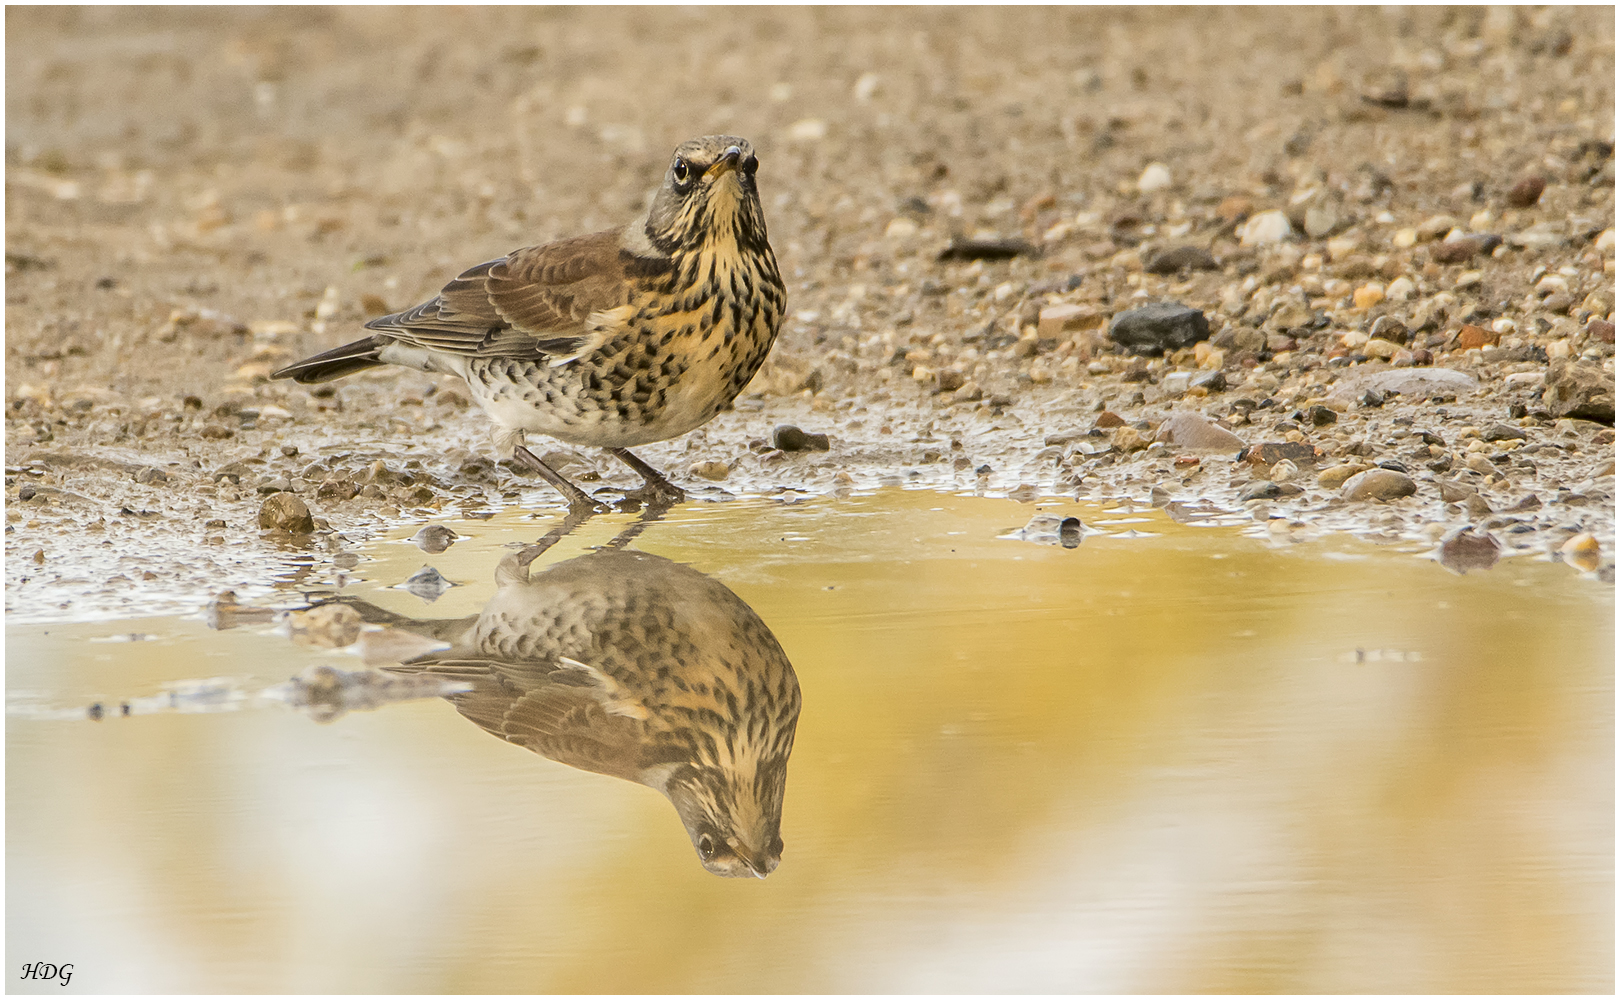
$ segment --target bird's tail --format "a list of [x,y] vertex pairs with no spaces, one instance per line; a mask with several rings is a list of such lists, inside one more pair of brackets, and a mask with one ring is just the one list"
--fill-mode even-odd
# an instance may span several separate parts
[[274,379],[289,378],[301,384],[313,384],[335,380],[365,369],[385,364],[378,356],[381,349],[392,341],[389,337],[373,336],[315,355],[274,372],[270,377]]

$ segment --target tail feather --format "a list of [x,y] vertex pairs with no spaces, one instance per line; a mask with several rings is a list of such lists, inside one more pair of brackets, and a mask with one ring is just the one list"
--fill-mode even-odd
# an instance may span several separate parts
[[335,380],[365,369],[386,364],[378,358],[380,350],[392,340],[382,336],[373,336],[321,353],[278,370],[271,375],[272,379],[289,378],[301,384],[313,384]]

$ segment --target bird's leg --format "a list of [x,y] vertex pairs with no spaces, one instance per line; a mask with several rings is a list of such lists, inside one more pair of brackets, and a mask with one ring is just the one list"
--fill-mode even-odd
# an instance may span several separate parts
[[607,451],[623,462],[643,478],[645,484],[642,489],[625,495],[642,500],[650,505],[666,506],[682,502],[687,498],[685,492],[671,483],[661,474],[625,448],[608,448]]
[[514,458],[519,462],[533,469],[567,499],[571,509],[587,509],[594,512],[608,509],[535,456],[525,446],[519,445],[514,448]]
[[643,508],[640,516],[601,548],[606,549],[621,549],[638,536],[650,525],[663,518],[673,505],[669,503],[648,502]]

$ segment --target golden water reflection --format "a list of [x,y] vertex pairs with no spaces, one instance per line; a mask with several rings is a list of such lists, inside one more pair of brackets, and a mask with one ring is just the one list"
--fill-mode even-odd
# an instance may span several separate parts
[[[98,724],[12,721],[8,728],[8,953],[19,960],[77,961],[72,989],[511,991],[1609,991],[1613,976],[1613,593],[1556,565],[1518,557],[1461,578],[1412,553],[1342,540],[1280,548],[1150,513],[1063,507],[1103,531],[1072,550],[996,539],[1029,515],[1015,503],[895,492],[850,501],[681,507],[634,544],[720,582],[766,622],[797,669],[805,700],[780,827],[788,855],[767,881],[715,879],[694,865],[666,805],[630,784],[543,763],[470,727],[443,701],[411,702],[317,726],[288,711],[114,719]],[[47,689],[60,701],[145,692],[177,676],[246,675],[271,684],[333,655],[248,630],[211,632],[200,622],[8,629],[9,689]],[[493,606],[489,567],[538,523],[514,518],[452,526],[471,537],[429,561],[458,584],[431,612],[471,620]],[[369,547],[357,597],[416,619],[423,603],[389,587],[422,567],[420,549],[388,542]],[[553,567],[609,540],[622,524],[608,518],[545,554]],[[157,640],[113,646],[87,641],[114,632],[151,632]]]

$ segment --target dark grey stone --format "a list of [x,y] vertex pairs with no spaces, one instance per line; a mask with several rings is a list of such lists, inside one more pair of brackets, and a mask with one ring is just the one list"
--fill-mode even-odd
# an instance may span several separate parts
[[1109,328],[1110,339],[1137,354],[1154,355],[1184,348],[1208,339],[1210,334],[1208,321],[1203,311],[1173,302],[1161,302],[1122,312],[1114,316]]

